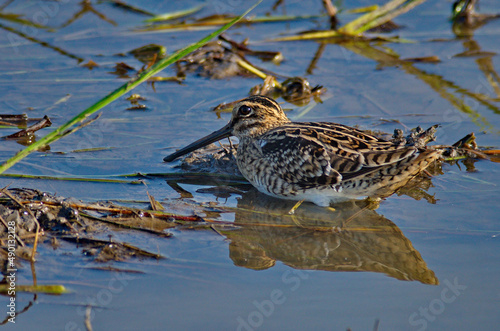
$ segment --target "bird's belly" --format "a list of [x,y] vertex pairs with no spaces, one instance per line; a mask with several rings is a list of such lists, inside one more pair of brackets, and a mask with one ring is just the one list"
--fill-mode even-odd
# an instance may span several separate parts
[[326,207],[333,203],[354,199],[367,197],[356,194],[358,192],[344,191],[340,185],[334,187],[326,186],[305,189],[299,188],[294,188],[294,185],[287,184],[284,189],[277,190],[273,185],[268,185],[267,181],[257,178],[247,178],[256,189],[265,194],[275,197],[290,200],[300,201],[301,200],[307,201],[317,204],[315,205]]
[[342,201],[358,198],[361,196],[350,190],[343,190],[342,185],[326,186],[321,186],[304,189],[295,183],[285,180],[274,167],[262,159],[244,157],[238,159],[238,167],[243,175],[256,189],[265,194],[279,198],[298,201],[302,200],[312,202],[320,206],[328,206],[332,203]]

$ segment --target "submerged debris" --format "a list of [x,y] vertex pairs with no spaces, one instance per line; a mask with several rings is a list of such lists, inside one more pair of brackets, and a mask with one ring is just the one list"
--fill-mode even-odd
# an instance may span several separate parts
[[187,73],[196,73],[201,76],[216,79],[224,79],[236,76],[249,76],[249,70],[254,73],[253,70],[260,72],[262,71],[253,65],[245,58],[246,55],[258,57],[265,61],[271,61],[278,65],[283,59],[281,52],[265,51],[255,51],[248,48],[248,42],[246,39],[243,43],[238,43],[227,38],[222,35],[219,40],[210,42],[177,62],[177,71],[179,77],[185,77]]
[[110,72],[108,73],[114,74],[121,78],[129,78],[131,77],[127,74],[131,71],[135,71],[135,68],[123,62],[118,62],[120,63],[116,63],[115,67],[115,71]]
[[470,133],[463,138],[458,141],[451,146],[442,146],[446,150],[443,154],[447,159],[447,161],[452,161],[458,159],[490,159],[486,153],[483,153],[489,151],[484,151],[479,150],[476,142],[474,133]]
[[83,67],[85,67],[89,69],[89,70],[93,70],[95,68],[100,66],[95,62],[92,60],[87,61],[85,64],[80,65]]
[[453,33],[460,38],[469,38],[474,35],[474,31],[492,20],[500,18],[500,13],[489,14],[476,13],[475,8],[476,4],[478,4],[479,0],[458,0],[453,3],[452,10],[452,15],[451,19],[453,23],[452,26]]
[[[321,102],[320,96],[327,90],[323,86],[317,85],[311,88],[309,81],[302,77],[293,77],[285,80],[282,84],[278,84],[274,76],[267,76],[262,84],[258,84],[250,90],[249,95],[264,95],[276,99],[281,96],[286,101],[298,106],[303,106],[308,104],[312,97],[316,102]],[[234,105],[242,100],[238,100],[228,103],[222,103],[213,108],[213,111],[218,112],[231,112]]]
[[[31,119],[31,121],[37,121],[30,126],[15,133],[5,136],[1,137],[0,139],[5,140],[16,140],[23,145],[28,145],[32,143],[35,138],[34,132],[42,129],[46,127],[50,127],[52,123],[49,117],[46,115],[41,119]],[[24,114],[22,115],[0,115],[0,124],[8,126],[27,126],[28,120],[28,116]]]
[[132,50],[127,53],[131,54],[139,61],[144,63],[148,63],[152,61],[161,59],[165,57],[167,53],[165,47],[161,45],[155,44],[150,44]]
[[398,30],[401,29],[401,26],[390,20],[382,24],[368,30],[369,33],[390,33]]
[[227,48],[223,46],[222,41],[216,41],[210,42],[177,62],[177,75],[181,77],[186,76],[186,73],[191,73],[195,72],[201,76],[216,79],[223,79],[241,75],[239,76],[247,75],[247,71],[237,64],[239,61],[243,61],[243,57]]
[[479,0],[458,0],[453,3],[452,10],[452,20],[454,24],[458,24],[473,29],[478,27],[493,19],[500,18],[500,13],[492,14],[480,14],[475,11],[475,7]]
[[303,106],[309,103],[312,98],[319,100],[319,96],[327,90],[323,86],[319,85],[312,87],[307,79],[302,77],[293,77],[287,79],[277,87],[273,82],[274,76],[268,76],[262,85],[258,85],[251,89],[250,95],[256,95],[258,94],[276,98],[281,96],[285,101],[299,106]]

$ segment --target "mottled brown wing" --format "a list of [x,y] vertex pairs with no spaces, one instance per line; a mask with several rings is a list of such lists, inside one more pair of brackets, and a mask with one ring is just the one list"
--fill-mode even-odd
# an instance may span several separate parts
[[260,144],[264,157],[268,160],[274,171],[287,181],[297,184],[304,188],[315,187],[319,185],[335,185],[347,178],[351,179],[375,170],[382,166],[396,162],[415,153],[415,147],[401,147],[367,134],[355,129],[331,123],[298,123],[294,122],[270,131],[260,138]]
[[[416,148],[399,145],[384,140],[368,134],[360,130],[334,123],[299,123],[308,128],[307,131],[313,132],[314,136],[319,138],[321,142],[333,148],[332,155],[334,159],[337,156],[341,156],[340,160],[332,159],[332,167],[340,170],[341,173],[348,172],[354,172],[358,170],[354,167],[349,169],[349,164],[345,165],[341,164],[346,162],[341,159],[355,157],[359,162],[358,166],[365,167],[373,167],[387,165],[397,162],[410,156],[416,152]],[[341,163],[336,164],[336,161]]]

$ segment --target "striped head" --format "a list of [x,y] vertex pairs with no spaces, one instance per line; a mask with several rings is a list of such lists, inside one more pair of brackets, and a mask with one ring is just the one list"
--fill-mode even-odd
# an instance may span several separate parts
[[279,104],[274,100],[265,96],[259,95],[253,95],[237,103],[233,109],[230,124],[232,127],[232,133],[240,139],[243,137],[253,137],[258,136],[277,126],[290,122]]
[[234,135],[240,139],[244,137],[254,137],[260,135],[277,126],[290,122],[277,102],[270,98],[264,96],[257,95],[244,99],[237,103],[233,110],[230,122],[222,128],[206,136],[175,152],[164,158],[164,162],[170,162],[181,156],[224,138]]

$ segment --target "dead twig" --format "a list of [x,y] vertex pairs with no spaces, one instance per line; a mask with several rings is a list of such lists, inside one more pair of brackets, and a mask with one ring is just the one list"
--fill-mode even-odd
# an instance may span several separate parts
[[[136,215],[141,214],[147,217],[154,217],[162,219],[175,218],[173,219],[184,221],[198,222],[203,221],[199,216],[182,216],[173,214],[169,214],[158,211],[151,210],[147,211],[139,209],[129,208],[112,207],[108,207],[96,205],[91,205],[72,203],[68,203],[69,207],[80,210],[90,210],[103,212],[107,212],[115,214],[132,215]],[[42,203],[45,205],[59,206],[61,204],[49,201],[46,201]],[[22,204],[34,203],[38,203],[35,201],[23,201]]]
[[327,13],[330,18],[330,23],[332,31],[333,30],[335,30],[338,24],[338,20],[336,16],[338,12],[337,8],[332,4],[331,0],[322,0],[324,6]]
[[158,202],[154,197],[155,196],[150,195],[148,191],[146,192],[151,206],[151,209],[154,211],[158,211],[165,210],[165,209],[162,204]]
[[68,130],[62,133],[61,136],[65,136],[71,134],[84,127],[92,123],[101,117],[102,113],[98,113],[93,119],[89,119],[82,123],[76,127],[70,130]]
[[34,124],[22,130],[10,135],[1,138],[6,140],[13,139],[17,139],[19,138],[28,136],[39,130],[52,125],[51,121],[47,115],[45,115],[41,120]]
[[172,234],[170,233],[163,232],[145,228],[137,227],[129,225],[124,224],[106,219],[93,216],[83,212],[80,212],[80,216],[96,221],[97,221],[113,225],[121,228],[125,228],[149,233],[157,235],[163,237],[172,237]]
[[60,238],[62,239],[71,242],[82,244],[92,244],[100,246],[103,246],[111,244],[120,246],[133,252],[141,256],[150,257],[158,259],[165,259],[165,257],[159,254],[152,253],[142,249],[130,244],[123,242],[117,242],[105,240],[96,239],[88,237],[72,236],[64,236]]

